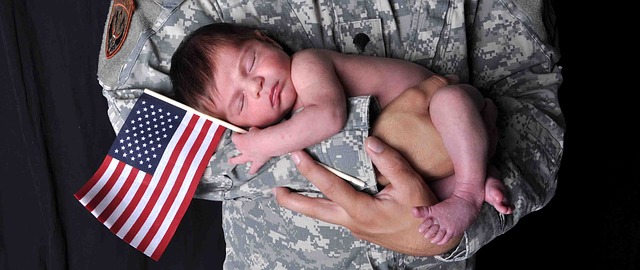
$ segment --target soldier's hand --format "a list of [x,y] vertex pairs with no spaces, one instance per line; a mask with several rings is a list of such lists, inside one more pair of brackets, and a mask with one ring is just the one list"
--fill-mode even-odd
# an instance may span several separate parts
[[284,207],[311,217],[328,222],[344,226],[350,230],[354,236],[405,254],[421,256],[431,256],[443,253],[453,247],[459,242],[460,238],[456,238],[441,246],[430,244],[418,231],[418,227],[422,220],[414,217],[411,212],[413,206],[422,205],[432,205],[438,200],[419,175],[397,151],[375,137],[370,137],[366,140],[367,152],[381,174],[390,183],[374,196],[356,190],[345,181],[317,164],[309,155],[302,151],[292,153],[292,158],[300,172],[320,190],[329,199],[321,198],[310,198],[281,187],[276,188],[276,197],[279,204]]

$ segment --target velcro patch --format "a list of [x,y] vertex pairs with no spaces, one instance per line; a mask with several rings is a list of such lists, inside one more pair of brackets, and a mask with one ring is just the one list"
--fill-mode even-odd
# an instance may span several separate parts
[[135,7],[134,0],[114,0],[113,3],[107,31],[107,35],[105,47],[106,58],[108,59],[112,57],[120,50],[126,39],[128,31],[131,25],[131,20]]

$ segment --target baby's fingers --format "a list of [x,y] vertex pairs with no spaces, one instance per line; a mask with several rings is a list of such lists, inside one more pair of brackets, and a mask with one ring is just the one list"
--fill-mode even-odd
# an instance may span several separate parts
[[252,161],[245,155],[240,154],[237,156],[229,158],[228,162],[235,165],[248,163]]
[[255,161],[253,161],[250,168],[249,173],[249,174],[253,174],[257,173],[260,168],[265,164],[265,162]]

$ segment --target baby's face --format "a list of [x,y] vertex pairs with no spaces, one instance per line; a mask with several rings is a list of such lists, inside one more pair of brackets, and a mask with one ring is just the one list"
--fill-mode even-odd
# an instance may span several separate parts
[[215,81],[212,91],[218,92],[212,95],[215,106],[215,115],[220,115],[228,121],[242,127],[264,127],[275,124],[289,114],[295,103],[297,95],[290,77],[291,62],[290,57],[279,47],[269,40],[250,39],[238,47],[230,46],[223,46],[219,52],[217,69],[214,73]]

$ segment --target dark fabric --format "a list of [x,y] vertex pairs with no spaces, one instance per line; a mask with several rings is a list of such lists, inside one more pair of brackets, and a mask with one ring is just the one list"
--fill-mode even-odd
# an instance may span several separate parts
[[[163,256],[157,263],[129,246],[109,231],[75,200],[73,194],[90,178],[102,161],[115,135],[107,118],[105,102],[96,79],[97,55],[109,5],[108,0],[2,0],[0,7],[0,193],[0,269],[220,269],[224,254],[219,203],[200,200],[193,201]],[[637,72],[635,68],[623,67],[634,63],[638,50],[630,40],[635,29],[613,39],[608,30],[632,25],[633,16],[622,16],[620,6],[578,5],[571,1],[553,1],[559,5],[556,10],[561,59],[565,81],[560,89],[560,101],[567,123],[565,150],[556,195],[545,208],[525,218],[513,229],[480,250],[477,259],[478,269],[548,269],[561,268],[636,269],[640,262],[640,213],[638,209],[640,193],[638,117],[637,100],[634,77],[623,71]],[[612,24],[601,16],[608,13],[616,15]]]
[[100,223],[72,196],[95,172],[105,156],[115,136],[107,116],[107,106],[96,77],[98,54],[110,2],[106,0],[63,0],[59,1],[3,0],[0,10],[0,80],[2,89],[0,103],[2,161],[0,167],[0,269],[220,269],[224,255],[224,245],[220,221],[221,215],[219,203],[201,200],[193,200],[167,249],[158,262],[153,261],[121,240]]

